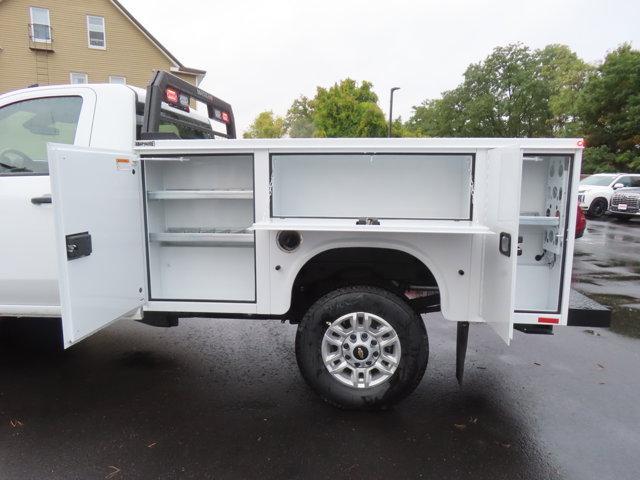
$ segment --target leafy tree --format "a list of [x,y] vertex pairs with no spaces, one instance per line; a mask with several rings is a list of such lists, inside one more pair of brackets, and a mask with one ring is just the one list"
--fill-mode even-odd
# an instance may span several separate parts
[[532,51],[522,44],[514,44],[504,47],[498,47],[480,63],[470,65],[464,73],[464,81],[457,88],[443,93],[442,98],[424,101],[420,106],[415,107],[407,126],[420,134],[430,136],[446,136],[533,137],[559,135],[575,135],[579,127],[575,105],[579,92],[592,68],[567,47],[562,45],[550,45],[541,50]]
[[314,112],[309,99],[302,95],[300,98],[294,100],[285,117],[285,126],[290,137],[295,138],[309,138],[315,136],[315,128],[313,118]]
[[537,52],[541,69],[540,73],[542,78],[548,85],[550,91],[549,104],[552,131],[555,136],[569,137],[582,135],[582,126],[578,118],[578,100],[580,92],[589,77],[593,72],[595,68],[582,60],[565,45],[551,44]]
[[504,47],[498,47],[482,62],[470,65],[465,72],[463,83],[454,90],[444,92],[441,99],[425,101],[420,107],[414,107],[414,114],[410,122],[416,129],[427,135],[520,137],[547,136],[551,134],[551,114],[549,106],[550,85],[542,78],[542,70],[537,54],[522,44],[515,44]]
[[624,44],[606,56],[605,60],[587,82],[580,96],[579,109],[588,145],[595,147],[606,147],[608,152],[615,154],[628,152],[640,158],[640,51],[634,49],[628,44]]
[[316,96],[309,102],[313,112],[313,122],[315,126],[315,136],[322,137],[380,137],[385,135],[387,127],[383,112],[377,104],[378,97],[372,90],[371,82],[364,81],[359,85],[353,79],[346,79],[327,89],[318,86]]
[[399,118],[394,119],[392,123],[392,137],[396,138],[407,137],[413,137],[420,136],[409,126],[408,122],[406,123],[403,122],[401,117],[397,117]]
[[582,173],[588,173],[617,172],[640,172],[640,154],[632,151],[628,151],[617,154],[613,152],[605,145],[587,148],[583,151]]
[[272,111],[264,111],[259,114],[249,128],[243,135],[244,138],[281,138],[286,132],[284,118],[274,115]]

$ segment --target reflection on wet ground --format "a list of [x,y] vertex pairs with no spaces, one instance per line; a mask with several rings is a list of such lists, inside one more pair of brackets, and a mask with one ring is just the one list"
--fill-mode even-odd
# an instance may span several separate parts
[[576,240],[573,266],[572,287],[613,309],[612,330],[627,335],[640,338],[640,221],[634,220],[624,223],[606,217],[600,220],[588,220],[587,227],[583,237]]

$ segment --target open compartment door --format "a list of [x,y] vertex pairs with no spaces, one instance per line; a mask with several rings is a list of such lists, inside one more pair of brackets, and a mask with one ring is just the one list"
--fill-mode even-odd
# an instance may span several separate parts
[[520,148],[503,147],[488,150],[486,168],[485,217],[482,222],[496,234],[484,236],[483,253],[483,269],[481,282],[481,316],[508,345],[513,335],[513,320],[518,241],[520,197],[522,162],[522,152]]
[[68,347],[121,317],[134,311],[144,304],[146,293],[145,285],[141,187],[139,167],[136,157],[126,153],[50,144],[48,151],[54,212],[64,346]]

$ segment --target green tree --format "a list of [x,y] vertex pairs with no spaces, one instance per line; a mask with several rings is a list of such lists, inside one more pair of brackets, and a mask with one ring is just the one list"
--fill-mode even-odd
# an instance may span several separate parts
[[294,100],[285,117],[285,125],[288,135],[293,138],[309,138],[315,136],[315,128],[313,118],[314,112],[309,99],[305,96],[302,96]]
[[616,154],[628,152],[635,156],[640,156],[640,51],[634,49],[628,44],[624,44],[606,56],[605,60],[598,68],[594,75],[590,77],[581,93],[578,108],[584,127],[587,143],[591,147],[606,147],[607,151]]
[[244,138],[281,138],[286,132],[284,118],[277,116],[276,117],[272,111],[264,111],[259,114],[249,128],[243,135]]
[[526,137],[551,135],[551,115],[549,107],[549,85],[542,79],[540,63],[535,52],[531,52],[529,48],[518,43],[504,47],[498,47],[482,62],[470,65],[465,72],[463,83],[455,89],[443,93],[442,99],[426,101],[420,107],[414,107],[414,115],[410,122],[420,131],[427,135]]
[[548,85],[550,91],[549,104],[552,131],[555,136],[572,137],[582,135],[582,126],[579,120],[578,111],[578,101],[581,91],[589,77],[593,72],[595,68],[582,60],[565,45],[551,44],[537,52],[541,69],[541,77]]
[[327,89],[318,86],[316,95],[310,102],[315,130],[314,135],[320,137],[381,137],[385,135],[387,124],[382,111],[377,103],[378,97],[372,90],[371,82],[364,81],[359,85],[353,79],[346,79]]
[[513,44],[505,47],[498,47],[480,63],[471,64],[464,73],[464,80],[457,88],[442,93],[442,98],[427,100],[415,108],[407,126],[419,134],[429,136],[452,136],[529,137],[575,134],[579,127],[575,106],[576,100],[591,68],[565,45],[550,45],[541,50],[532,51],[522,44]]

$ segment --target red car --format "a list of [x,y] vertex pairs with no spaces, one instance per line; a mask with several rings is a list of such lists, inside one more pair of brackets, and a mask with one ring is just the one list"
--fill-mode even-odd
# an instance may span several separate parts
[[575,238],[579,238],[582,237],[584,232],[586,228],[586,218],[584,213],[582,209],[578,207],[577,210],[576,227],[575,234]]

